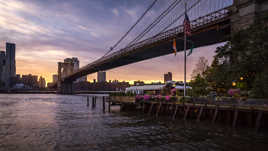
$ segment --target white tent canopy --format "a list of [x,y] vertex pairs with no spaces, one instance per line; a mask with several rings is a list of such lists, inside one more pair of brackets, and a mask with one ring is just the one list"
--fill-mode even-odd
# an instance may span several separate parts
[[149,91],[160,90],[164,88],[166,86],[164,85],[145,85],[141,86],[132,86],[128,88],[127,87],[125,91],[128,92],[134,93],[137,94],[143,94],[145,90],[146,91]]
[[[160,90],[164,88],[165,87],[164,83],[163,85],[149,85],[137,86],[133,86],[126,88],[125,92],[128,93],[128,92],[138,94],[143,94],[145,90],[146,91],[151,91]],[[184,88],[183,86],[177,85],[175,88],[179,90],[183,90]],[[186,89],[192,89],[192,87],[188,86],[186,86]]]
[[[179,85],[175,87],[176,89],[180,90],[184,90],[184,86],[181,86]],[[188,86],[186,86],[186,89],[192,89],[192,87]]]

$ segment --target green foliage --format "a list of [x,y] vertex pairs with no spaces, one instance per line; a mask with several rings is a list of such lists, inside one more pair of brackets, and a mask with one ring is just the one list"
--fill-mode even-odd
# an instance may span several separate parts
[[[198,76],[192,81],[193,93],[194,96],[198,96],[206,94],[205,86],[221,95],[226,95],[227,91],[231,88],[239,88],[244,92],[250,91],[252,97],[264,98],[268,98],[267,94],[268,90],[268,72],[266,68],[268,67],[268,43],[267,39],[268,35],[268,29],[267,25],[263,24],[255,24],[249,28],[238,32],[232,35],[230,43],[229,41],[223,46],[217,48],[215,56],[211,66],[204,72],[203,76]],[[233,82],[236,85],[232,85]]]
[[201,75],[199,74],[194,78],[196,79],[192,80],[190,86],[191,84],[192,90],[191,89],[192,96],[193,96],[197,97],[207,95],[208,91],[207,90],[208,84],[205,78],[201,77]]
[[255,79],[251,93],[251,97],[258,98],[268,98],[268,69],[265,69],[267,70],[261,73],[257,74]]

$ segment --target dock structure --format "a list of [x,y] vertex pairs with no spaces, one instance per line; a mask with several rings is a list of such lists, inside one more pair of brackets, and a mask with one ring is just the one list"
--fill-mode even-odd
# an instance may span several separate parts
[[160,116],[169,116],[172,120],[181,119],[185,121],[190,120],[195,120],[197,123],[203,121],[210,121],[212,124],[217,123],[228,125],[233,128],[240,127],[245,127],[254,128],[258,131],[261,128],[268,127],[268,106],[264,105],[252,105],[232,104],[216,103],[218,102],[210,103],[204,103],[206,104],[198,103],[182,103],[178,102],[150,101],[143,101],[137,102],[132,100],[132,101],[124,99],[116,100],[113,98],[110,102],[119,104],[121,107],[121,111],[137,110],[137,112],[141,112],[148,116],[154,116],[157,118]]

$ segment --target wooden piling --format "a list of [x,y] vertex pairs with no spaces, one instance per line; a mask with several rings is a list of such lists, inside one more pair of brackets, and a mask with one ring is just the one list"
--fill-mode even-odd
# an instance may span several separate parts
[[142,102],[142,111],[144,114],[145,110],[145,104],[146,103]]
[[176,105],[172,119],[175,120],[176,119],[176,115],[178,110],[178,105]]
[[109,96],[108,98],[108,111],[110,114],[111,110],[111,100]]
[[91,106],[93,109],[95,107],[94,104],[94,97],[91,97],[91,103],[92,101]]
[[158,115],[161,109],[162,103],[160,102],[156,113],[156,117],[158,117]]
[[212,123],[215,123],[217,117],[218,111],[219,106],[217,105],[215,109],[212,121]]
[[261,120],[263,113],[262,111],[258,111],[258,114],[257,115],[255,127],[256,131],[258,131],[260,127],[261,123]]
[[201,118],[204,106],[201,106],[200,111],[199,109],[199,113],[197,117],[197,122],[200,122],[200,118]]
[[91,97],[92,101],[92,108],[95,108],[94,100],[94,96]]
[[152,102],[148,112],[148,115],[150,115],[153,108],[153,104],[154,105]]
[[89,107],[89,96],[87,96],[87,107]]
[[186,105],[187,106],[184,116],[184,120],[186,120],[188,115],[189,109],[190,111],[190,106]]
[[105,112],[105,96],[103,96],[102,98],[103,102],[102,100],[103,104],[103,112]]
[[251,128],[255,127],[253,125],[253,115],[254,111],[253,107],[251,107],[250,112],[248,114],[248,121],[247,119],[248,123],[247,121],[249,127]]
[[169,109],[169,104],[166,104],[165,113],[167,116]]
[[239,112],[236,106],[234,108],[234,116],[232,126],[234,129],[236,126],[238,116],[238,112]]

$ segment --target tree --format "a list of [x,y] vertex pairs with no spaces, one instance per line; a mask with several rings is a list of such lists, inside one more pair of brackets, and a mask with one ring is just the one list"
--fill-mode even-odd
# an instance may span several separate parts
[[267,70],[261,73],[257,74],[253,84],[253,87],[251,92],[252,92],[250,96],[252,97],[259,98],[268,98],[268,92],[267,94],[268,90],[268,69],[265,69]]
[[[266,69],[268,65],[268,41],[266,40],[268,36],[268,26],[264,24],[255,24],[249,28],[238,32],[232,35],[230,42],[228,42],[223,46],[217,48],[215,56],[211,66],[202,71],[202,63],[198,62],[197,68],[193,72],[192,76],[194,84],[193,86],[201,86],[196,82],[200,81],[203,77],[204,82],[207,82],[208,87],[218,92],[218,94],[225,94],[231,88],[239,88],[244,91],[252,91],[251,95],[255,97],[264,98],[268,98],[268,69]],[[238,83],[238,85],[232,85],[232,83]]]
[[193,71],[191,76],[193,80],[194,79],[198,76],[198,75],[202,77],[204,77],[204,74],[206,70],[207,70],[209,65],[208,64],[208,60],[204,57],[200,57],[198,61],[194,70]]
[[191,84],[192,90],[192,95],[195,97],[204,96],[208,94],[207,87],[208,85],[206,80],[199,74],[196,77],[195,75],[195,79],[191,81],[190,86]]

